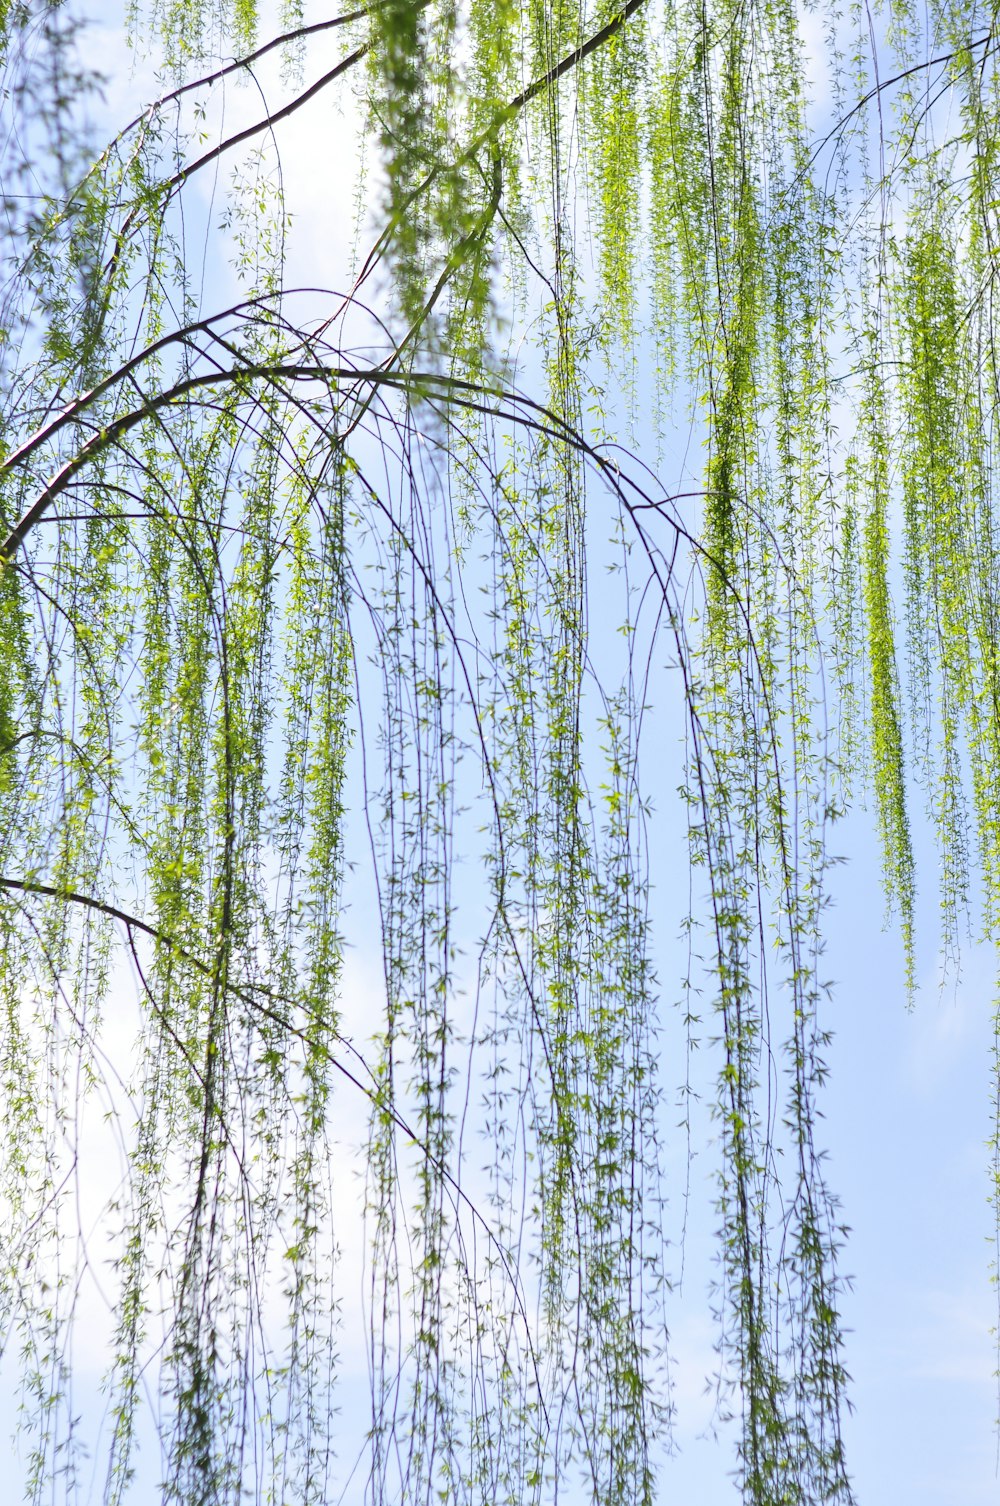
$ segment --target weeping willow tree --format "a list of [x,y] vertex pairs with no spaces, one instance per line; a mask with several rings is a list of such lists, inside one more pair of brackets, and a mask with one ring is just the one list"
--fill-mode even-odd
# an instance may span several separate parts
[[[737,1489],[755,1506],[850,1502],[839,1214],[816,1140],[828,1031],[821,960],[832,821],[869,792],[907,976],[914,956],[913,804],[925,804],[939,837],[942,944],[953,947],[971,913],[990,937],[1000,924],[1000,548],[993,460],[1000,403],[995,325],[1000,125],[994,10],[953,0],[802,9],[783,0],[378,0],[345,13],[257,13],[253,0],[136,4],[128,24],[161,92],[98,151],[88,150],[94,102],[75,20],[63,5],[1,5],[6,157],[0,456],[0,890],[3,1132],[0,1307],[5,1367],[19,1377],[29,1500],[325,1503],[360,1440],[352,1491],[371,1502],[650,1502],[669,1488],[671,1243],[668,1134],[691,1138],[693,1080],[659,1048],[669,1016],[710,1061],[720,1396],[738,1422]],[[308,116],[314,179],[333,196],[356,158],[354,263],[296,233],[282,172],[284,134]],[[338,1348],[361,1293],[369,1394],[354,1445],[338,1425]],[[91,1436],[80,1424],[81,1324],[96,1299],[107,1335],[101,1415]],[[671,972],[679,929],[688,965]]]

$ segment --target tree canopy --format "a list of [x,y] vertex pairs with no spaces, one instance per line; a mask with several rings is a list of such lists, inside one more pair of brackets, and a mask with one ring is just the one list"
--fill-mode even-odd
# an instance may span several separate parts
[[[141,1451],[158,1450],[164,1503],[328,1503],[338,1448],[338,1333],[362,1287],[371,1394],[356,1490],[370,1502],[651,1503],[670,1426],[669,1334],[677,1232],[665,1213],[665,1162],[690,1141],[707,1090],[715,1167],[719,1404],[739,1417],[738,1489],[752,1506],[851,1502],[839,1211],[824,1172],[820,1125],[828,1030],[822,930],[837,815],[870,793],[905,977],[912,983],[915,876],[910,811],[923,803],[938,835],[942,946],[1000,923],[1000,538],[993,457],[1000,401],[995,321],[1000,133],[994,10],[964,3],[803,6],[772,0],[378,0],[341,13],[257,12],[254,0],[135,0],[128,26],[161,91],[96,147],[87,124],[96,84],[69,4],[0,0],[6,269],[0,306],[0,978],[3,1118],[0,1330],[20,1375],[32,1502],[142,1497]],[[297,236],[281,142],[308,109],[316,179],[355,185],[354,265]],[[111,1314],[104,1416],[95,1439],[77,1426],[74,1333],[91,1287]],[[81,1196],[82,1167],[103,1133],[115,1170]],[[363,1007],[348,1002],[350,956],[376,948]],[[363,1275],[343,1275],[351,1209],[362,1214]],[[662,1060],[658,1041],[672,1011],[688,1040],[680,1061]],[[663,947],[684,934],[687,974],[667,976]]]

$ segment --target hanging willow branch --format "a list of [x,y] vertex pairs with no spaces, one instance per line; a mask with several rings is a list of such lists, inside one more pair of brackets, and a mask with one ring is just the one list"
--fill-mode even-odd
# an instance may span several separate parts
[[[687,1149],[700,1128],[714,1147],[719,1415],[737,1420],[738,1487],[753,1506],[852,1500],[841,1430],[847,1395],[838,1209],[817,1139],[828,1036],[820,965],[830,824],[868,779],[903,945],[902,977],[913,973],[913,792],[923,790],[942,853],[942,942],[952,947],[973,906],[997,929],[1000,557],[994,513],[997,88],[992,24],[961,6],[894,12],[833,56],[834,122],[812,112],[795,7],[737,3],[556,5],[394,0],[312,20],[292,9],[262,43],[255,7],[186,0],[133,18],[173,78],[90,162],[77,148],[89,87],[66,14],[12,8],[0,18],[5,91],[24,159],[8,163],[9,266],[0,319],[0,1007],[3,1011],[0,1330],[21,1387],[29,1499],[88,1500],[83,1453],[97,1457],[100,1499],[195,1503],[372,1501],[651,1503],[668,1485],[675,1220],[663,1176],[673,1087],[683,1092]],[[314,247],[314,287],[287,285],[288,214],[277,159],[289,121],[314,123],[317,178],[340,167],[352,115],[317,114],[349,87],[381,156],[377,183],[361,188],[356,272]],[[99,1365],[108,1406],[85,1440],[74,1388],[82,1307],[101,1301],[110,1338]],[[358,1408],[351,1260],[363,1269],[366,1407],[338,1432],[340,1398]],[[225,88],[250,76],[266,91],[265,113],[224,128]],[[121,1175],[110,1190],[89,1172],[99,1135],[111,1136]],[[675,1067],[664,1041],[708,1048],[705,1080]],[[224,160],[236,162],[222,217],[204,185]],[[244,288],[210,310],[228,255]],[[703,457],[680,459],[681,411]],[[676,800],[662,797],[680,727]],[[111,1242],[107,1270],[91,1254],[93,1227]],[[680,924],[690,941],[686,971],[670,949]],[[344,1139],[363,1176],[344,1179]],[[359,986],[350,947],[371,962]]]

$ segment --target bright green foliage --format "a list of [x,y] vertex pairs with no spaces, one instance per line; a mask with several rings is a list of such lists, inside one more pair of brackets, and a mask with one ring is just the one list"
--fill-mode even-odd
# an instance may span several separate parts
[[[1000,373],[994,327],[1000,126],[993,20],[970,7],[886,8],[875,85],[868,11],[849,12],[857,43],[828,60],[838,116],[816,142],[797,8],[781,2],[386,0],[339,15],[284,10],[280,43],[250,1],[174,0],[131,12],[132,32],[160,51],[170,87],[90,163],[78,129],[90,85],[61,8],[0,6],[12,156],[0,353],[0,919],[3,1118],[0,1323],[20,1361],[33,1499],[80,1499],[71,1342],[88,1234],[66,1189],[104,1113],[116,1135],[121,1174],[98,1211],[113,1252],[102,1499],[127,1503],[155,1427],[170,1502],[328,1502],[336,1420],[344,1199],[363,1222],[371,1411],[364,1466],[372,1502],[648,1503],[668,1430],[669,1238],[663,1179],[664,1098],[682,1075],[657,1050],[676,986],[661,961],[680,924],[690,936],[684,1027],[714,1060],[720,1391],[740,1418],[739,1487],[754,1506],[849,1502],[837,1209],[816,1139],[828,1037],[819,967],[830,825],[848,798],[870,794],[910,975],[915,901],[911,789],[922,789],[940,842],[943,943],[951,947],[975,904],[990,935],[1000,922],[1000,548],[994,503]],[[379,157],[374,234],[353,283],[316,248],[311,292],[287,285],[288,213],[271,149],[289,118],[354,90]],[[220,136],[219,91],[264,74],[283,55],[284,80],[250,125]],[[211,173],[231,184],[220,225],[239,292],[211,307],[222,264],[201,275],[221,215],[198,194]],[[683,726],[681,837],[648,802]],[[379,935],[363,1028],[350,1026],[350,951]],[[668,496],[638,454],[655,425],[670,467],[686,440],[688,477]],[[346,1114],[360,1149],[361,1193],[333,1139]],[[686,914],[649,874],[690,873]],[[345,160],[346,113],[316,161]]]

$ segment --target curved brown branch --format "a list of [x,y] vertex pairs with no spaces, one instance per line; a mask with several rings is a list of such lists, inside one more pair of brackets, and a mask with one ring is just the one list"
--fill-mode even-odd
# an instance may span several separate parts
[[811,166],[825,146],[847,126],[852,119],[874,100],[879,99],[883,93],[895,87],[916,74],[938,66],[945,67],[966,53],[970,54],[982,48],[986,49],[979,63],[984,64],[995,39],[995,28],[991,28],[984,36],[967,42],[964,46],[913,65],[886,79],[880,80],[858,99],[850,109],[840,117],[814,148],[809,158]]
[[[457,1201],[464,1205],[496,1250],[511,1287],[527,1339],[538,1386],[539,1405],[548,1425],[537,1355],[518,1277],[496,1232],[457,1179],[395,1107],[376,1086],[367,1086],[342,1062],[324,1042],[318,1042],[272,1004],[297,1007],[296,1002],[261,986],[251,991],[226,980],[225,990],[271,1023],[276,1025],[311,1049],[319,1049],[332,1067],[356,1088],[407,1137],[449,1185]],[[136,931],[147,936],[207,977],[215,981],[218,967],[199,958],[170,934],[116,906],[68,888],[0,875],[0,889],[60,900],[117,921],[125,927],[130,944]],[[334,1039],[354,1056],[371,1077],[371,1069],[355,1045],[324,1021]],[[153,1008],[163,1014],[148,987],[144,990]],[[261,1003],[258,994],[271,1003]]]
[[[180,186],[201,169],[244,142],[272,128],[292,115],[356,63],[366,56],[370,49],[370,43],[364,43],[357,48],[285,106],[222,141],[191,163],[184,166],[158,186],[156,192],[166,200]],[[119,259],[122,248],[137,217],[137,210],[133,209],[125,218],[116,237],[114,246],[104,265],[104,276],[110,275]]]
[[[502,130],[525,106],[600,48],[645,4],[647,0],[628,0],[623,9],[593,35],[571,51],[496,112],[492,121],[478,133],[453,166],[469,162],[486,145],[497,141]],[[445,169],[443,163],[434,167],[408,196],[375,242],[356,280],[352,294],[357,292],[377,265],[394,231],[416,201]]]

